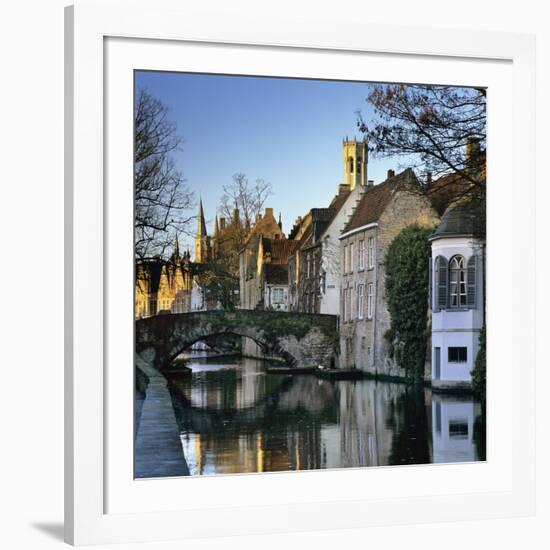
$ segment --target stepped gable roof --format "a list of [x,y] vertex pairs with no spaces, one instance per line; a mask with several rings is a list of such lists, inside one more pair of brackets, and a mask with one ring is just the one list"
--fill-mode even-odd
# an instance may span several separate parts
[[469,200],[458,203],[447,210],[443,216],[441,221],[435,231],[429,238],[431,241],[443,238],[456,237],[476,237],[483,238],[485,234],[485,217],[484,206],[480,201],[474,200]]
[[371,223],[377,222],[396,191],[404,185],[418,185],[418,181],[412,169],[409,168],[404,171],[396,175],[389,178],[382,183],[369,188],[363,195],[360,201],[343,231],[344,233]]
[[340,190],[338,194],[334,196],[330,204],[329,203],[329,208],[336,210],[334,216],[338,213],[351,193],[351,191],[348,187],[348,189]]
[[305,247],[311,242],[313,232],[313,228],[312,224],[309,224],[300,238],[300,239],[293,241],[295,244],[290,255],[291,257],[296,251]]
[[288,284],[288,264],[267,264],[264,266],[265,274],[265,279],[268,284]]

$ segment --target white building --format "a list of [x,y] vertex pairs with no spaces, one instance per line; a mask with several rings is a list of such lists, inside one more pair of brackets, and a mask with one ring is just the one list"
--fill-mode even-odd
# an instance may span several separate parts
[[484,322],[484,218],[474,203],[463,203],[449,208],[443,216],[441,223],[430,238],[432,251],[431,277],[432,299],[432,386],[438,388],[467,386],[471,385],[471,374],[479,346],[479,335]]
[[341,279],[340,256],[340,245],[339,238],[369,184],[367,179],[368,159],[368,149],[366,141],[359,141],[344,139],[343,144],[344,183],[339,186],[337,195],[329,207],[334,208],[335,214],[321,237],[321,271],[323,275],[323,279],[320,290],[320,303],[319,312],[323,314],[340,315],[340,283]]

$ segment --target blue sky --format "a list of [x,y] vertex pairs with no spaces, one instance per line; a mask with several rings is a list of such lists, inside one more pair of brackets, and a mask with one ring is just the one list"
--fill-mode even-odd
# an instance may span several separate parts
[[[365,83],[296,79],[268,78],[136,71],[136,87],[145,89],[165,103],[183,141],[183,151],[175,153],[175,160],[197,198],[201,195],[210,234],[224,183],[229,183],[236,172],[244,172],[251,181],[261,178],[272,183],[274,193],[266,205],[274,208],[275,214],[282,213],[283,229],[287,234],[296,217],[305,214],[311,207],[327,207],[343,177],[342,154],[342,138],[362,138],[356,127],[356,112],[359,108],[368,122],[371,112],[366,100],[369,86]],[[380,160],[369,158],[368,177],[378,183],[384,180],[387,168],[397,168],[397,160]]]

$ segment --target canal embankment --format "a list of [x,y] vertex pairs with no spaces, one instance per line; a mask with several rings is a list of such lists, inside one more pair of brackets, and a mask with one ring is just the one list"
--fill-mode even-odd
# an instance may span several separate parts
[[137,431],[135,441],[135,478],[141,478],[176,476],[189,476],[189,469],[183,451],[180,438],[180,434],[174,412],[171,396],[167,387],[168,381],[160,372],[150,366],[138,357],[136,357],[136,370],[140,371],[140,378],[145,377],[146,381],[145,394],[141,404],[139,418],[136,418]]

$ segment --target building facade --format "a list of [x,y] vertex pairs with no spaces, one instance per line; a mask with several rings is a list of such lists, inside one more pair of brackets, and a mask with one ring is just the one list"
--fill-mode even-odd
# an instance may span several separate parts
[[441,388],[471,385],[471,374],[479,347],[479,335],[484,323],[484,281],[485,247],[483,218],[476,203],[471,201],[467,203],[458,203],[447,210],[436,230],[430,238],[432,251],[431,272],[432,336],[431,341],[432,365],[432,386]]
[[184,313],[191,310],[191,293],[193,285],[193,266],[190,260],[190,255],[187,251],[180,257],[177,241],[174,249],[174,253],[169,260],[155,259],[138,263],[136,267],[135,304],[135,318],[138,319],[164,313]]
[[275,309],[287,311],[288,307],[288,276],[287,267],[288,253],[291,243],[287,242],[286,237],[282,230],[282,224],[275,219],[272,208],[266,208],[263,216],[259,215],[249,233],[239,255],[240,309]]
[[298,218],[288,238],[298,241],[289,261],[290,308],[293,311],[339,315],[340,261],[340,248],[339,237],[365,190],[371,182],[367,181],[368,149],[366,141],[349,140],[345,138],[342,143],[343,175],[343,183],[338,185],[337,191],[327,208],[313,208],[302,218]]
[[387,178],[383,183],[368,188],[361,198],[343,232],[340,236],[340,262],[342,271],[340,281],[340,352],[339,363],[341,367],[353,367],[375,374],[404,376],[404,372],[390,359],[389,345],[384,336],[390,328],[390,317],[385,298],[385,268],[384,259],[389,245],[402,229],[413,224],[435,228],[440,219],[410,168],[397,175],[390,170]]

